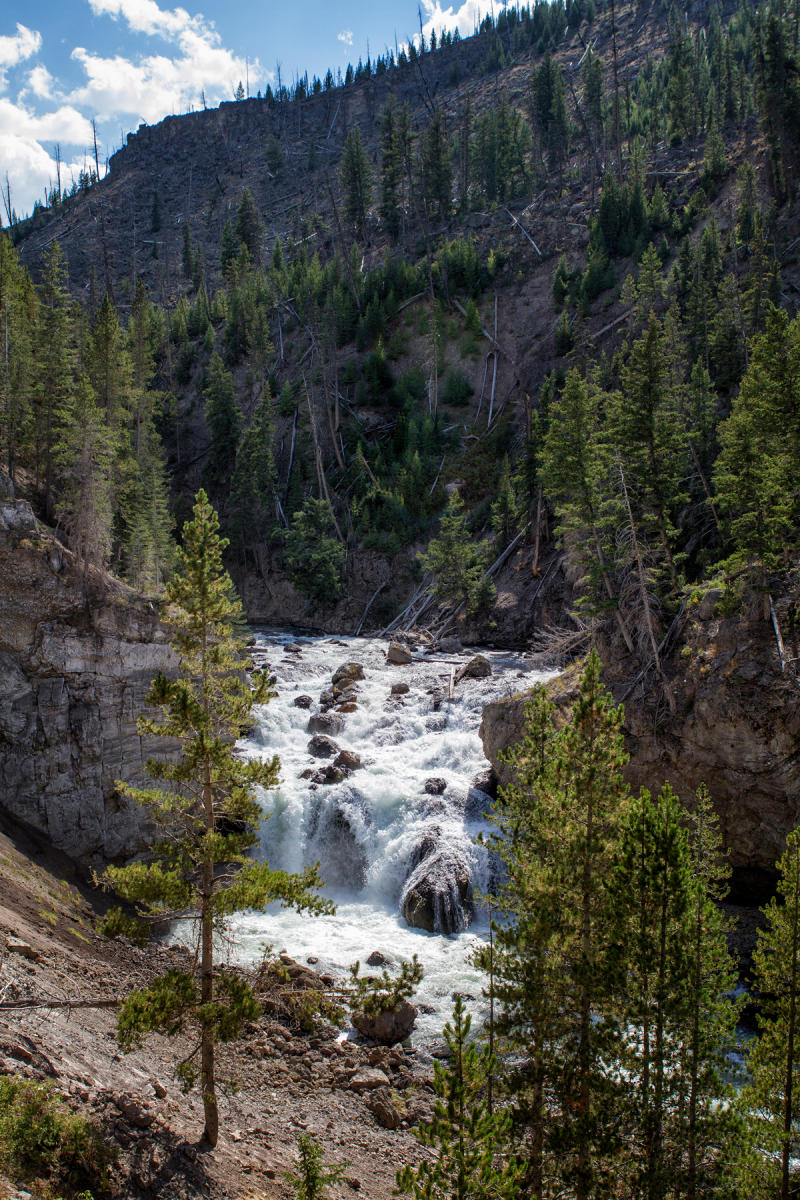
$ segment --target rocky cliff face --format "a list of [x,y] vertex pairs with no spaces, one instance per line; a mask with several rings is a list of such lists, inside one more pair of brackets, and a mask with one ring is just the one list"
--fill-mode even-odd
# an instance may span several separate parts
[[[732,865],[745,885],[749,873],[754,884],[772,872],[787,833],[800,823],[800,680],[797,673],[798,648],[797,597],[786,597],[776,604],[786,646],[787,667],[782,670],[773,627],[756,611],[728,618],[718,612],[719,593],[709,593],[690,613],[667,667],[676,701],[674,716],[651,695],[634,690],[626,701],[625,736],[631,758],[626,774],[632,786],[657,790],[666,779],[685,800],[703,782],[708,786],[721,819],[722,829]],[[519,740],[524,720],[525,694],[496,701],[485,708],[481,732],[484,748],[502,783],[508,771],[499,758],[501,750]],[[559,708],[567,709],[573,697],[577,671],[572,669],[550,686]],[[612,660],[605,679],[616,696],[623,694],[626,684],[622,662]]]
[[144,844],[147,826],[140,810],[116,794],[115,779],[142,780],[144,759],[165,750],[150,739],[145,749],[135,727],[153,674],[174,669],[176,664],[155,608],[109,577],[91,576],[84,594],[71,554],[36,521],[27,502],[0,501],[0,812],[7,812],[44,833],[52,844],[73,857],[101,861],[129,854]]

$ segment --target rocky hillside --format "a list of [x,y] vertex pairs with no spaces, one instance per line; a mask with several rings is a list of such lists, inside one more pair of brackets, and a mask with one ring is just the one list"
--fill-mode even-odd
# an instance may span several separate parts
[[[783,664],[771,622],[765,620],[759,603],[743,614],[726,615],[722,592],[714,590],[695,597],[682,619],[665,666],[676,707],[673,714],[655,686],[629,686],[627,664],[608,655],[605,677],[616,698],[625,701],[625,736],[630,759],[626,774],[632,787],[657,790],[666,779],[684,800],[690,800],[699,784],[706,783],[720,816],[722,833],[734,873],[734,892],[759,901],[768,890],[788,832],[800,825],[800,678],[795,667],[800,657],[799,594],[786,595],[775,607],[783,638]],[[527,696],[520,694],[487,705],[480,730],[485,751],[501,781],[508,779],[508,769],[501,760],[502,751],[520,740]],[[577,670],[574,666],[549,687],[560,708],[570,707]]]
[[4,500],[0,502],[0,789],[3,810],[46,836],[51,845],[75,858],[107,860],[129,855],[146,842],[140,809],[128,805],[116,792],[115,780],[142,781],[145,756],[160,749],[153,743],[145,749],[135,726],[154,673],[175,667],[156,605],[141,599],[111,577],[93,571],[85,586],[72,554],[35,517],[28,502]]

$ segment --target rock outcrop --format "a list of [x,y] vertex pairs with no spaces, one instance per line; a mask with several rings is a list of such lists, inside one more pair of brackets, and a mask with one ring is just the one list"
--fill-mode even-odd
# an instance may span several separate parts
[[[795,601],[786,597],[776,605],[786,644],[786,669],[782,670],[773,628],[757,610],[731,618],[717,612],[720,595],[715,592],[693,606],[667,666],[676,709],[672,716],[665,704],[634,690],[626,702],[625,725],[626,746],[631,756],[626,775],[633,788],[658,789],[666,779],[684,799],[690,798],[701,783],[707,784],[718,812],[732,867],[740,874],[770,875],[782,850],[786,834],[800,823],[800,680],[797,673],[798,639]],[[521,739],[526,693],[491,702],[484,710],[481,731],[484,749],[501,783],[508,779],[508,767],[499,759],[503,750]],[[573,669],[551,683],[551,692],[559,707],[567,710],[572,700],[577,672]],[[605,680],[617,697],[627,688],[622,664],[610,658]]]
[[72,555],[35,518],[27,502],[2,501],[0,509],[0,809],[45,834],[52,844],[72,857],[100,862],[126,856],[146,844],[146,823],[140,809],[117,794],[115,779],[143,783],[145,758],[168,751],[169,746],[140,740],[136,723],[144,708],[150,681],[158,671],[171,672],[177,665],[156,607],[109,577],[91,573],[85,592]]

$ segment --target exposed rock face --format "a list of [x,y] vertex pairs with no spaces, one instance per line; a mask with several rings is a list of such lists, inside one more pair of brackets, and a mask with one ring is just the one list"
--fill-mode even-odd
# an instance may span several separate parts
[[[800,687],[793,663],[782,673],[772,626],[757,613],[729,618],[714,614],[714,601],[720,597],[708,595],[692,610],[668,667],[677,709],[672,718],[662,704],[657,725],[650,697],[634,692],[626,702],[625,735],[631,758],[626,774],[633,787],[659,788],[665,779],[687,800],[703,781],[711,791],[733,867],[740,871],[772,872],[788,832],[800,824]],[[481,732],[484,749],[502,784],[508,777],[508,767],[499,760],[500,751],[520,740],[524,719],[525,693],[490,703],[484,710]],[[798,638],[788,598],[776,604],[789,659],[798,657]],[[567,708],[574,696],[574,670],[551,684],[556,703]],[[606,677],[616,696],[624,690],[622,663],[612,663]]]
[[36,522],[26,502],[3,502],[0,509],[0,807],[45,834],[54,845],[71,856],[99,862],[124,856],[144,846],[147,826],[141,810],[118,795],[114,780],[144,782],[144,759],[166,753],[170,746],[140,739],[135,722],[144,709],[149,683],[158,671],[172,672],[177,665],[155,607],[115,581],[92,574],[84,596],[71,554]]

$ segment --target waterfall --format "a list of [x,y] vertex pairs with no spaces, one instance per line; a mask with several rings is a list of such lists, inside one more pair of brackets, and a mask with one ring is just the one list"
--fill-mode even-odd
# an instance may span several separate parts
[[309,956],[336,973],[377,949],[392,962],[417,952],[427,971],[419,998],[426,1009],[447,1009],[452,990],[480,993],[481,980],[470,962],[470,951],[487,928],[478,897],[490,890],[495,865],[488,849],[475,843],[477,834],[488,829],[485,814],[492,800],[485,790],[488,767],[478,734],[483,706],[491,699],[529,687],[547,676],[532,670],[523,655],[488,651],[493,673],[487,678],[462,680],[448,700],[451,669],[470,660],[471,654],[436,656],[415,651],[407,666],[387,662],[387,642],[374,639],[300,638],[288,633],[259,632],[255,637],[253,659],[275,674],[277,697],[257,712],[257,724],[240,748],[245,756],[280,756],[280,786],[259,796],[265,813],[258,853],[274,866],[293,872],[318,861],[326,892],[338,904],[335,918],[305,918],[273,906],[268,913],[240,913],[235,922],[241,955],[254,958],[264,941],[297,956]]

